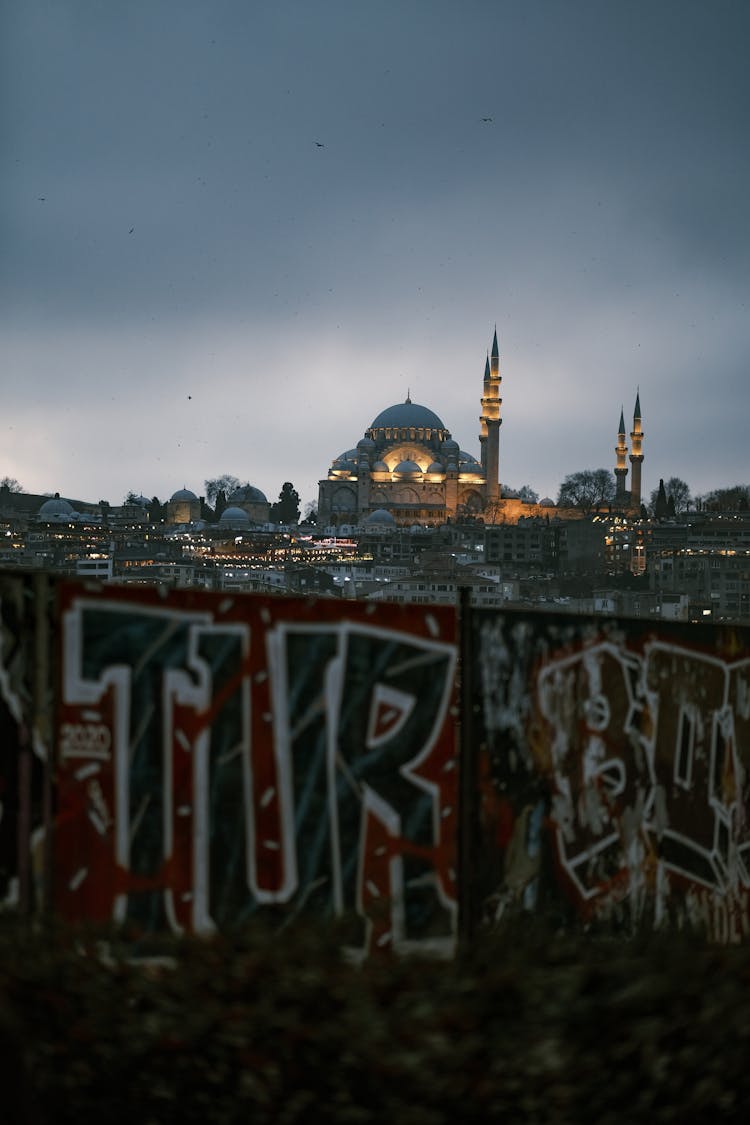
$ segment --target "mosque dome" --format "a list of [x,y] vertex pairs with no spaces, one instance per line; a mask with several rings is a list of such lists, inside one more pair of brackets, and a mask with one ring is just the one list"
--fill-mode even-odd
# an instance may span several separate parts
[[223,511],[219,520],[219,524],[225,524],[241,522],[242,523],[248,523],[250,518],[244,510],[235,506],[229,506]]
[[541,507],[555,507],[555,501],[548,497],[545,497],[539,502]]
[[394,526],[395,520],[392,514],[385,509],[377,509],[368,516],[363,521],[365,525]]
[[246,484],[233,491],[228,498],[229,504],[248,503],[267,503],[267,497],[260,489],[249,484]]
[[419,428],[435,430],[445,430],[444,424],[437,414],[428,408],[412,402],[409,397],[405,402],[390,406],[377,415],[371,424],[370,429],[375,430],[387,428]]
[[375,462],[372,466],[372,470],[375,472],[388,472],[390,471],[387,464],[384,461],[380,460]]
[[47,500],[41,505],[38,514],[39,519],[45,521],[67,519],[75,518],[77,514],[73,512],[72,504],[56,495],[55,497]]
[[428,467],[426,471],[429,474],[435,474],[440,473],[441,475],[444,471],[444,468],[442,464],[437,461],[433,461]]
[[198,498],[193,492],[187,489],[179,489],[170,498],[170,502],[191,501],[196,501]]

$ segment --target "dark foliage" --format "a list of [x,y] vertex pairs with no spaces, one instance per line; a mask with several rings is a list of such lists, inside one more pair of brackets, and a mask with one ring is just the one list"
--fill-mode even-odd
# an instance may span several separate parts
[[291,482],[283,482],[278,501],[270,507],[270,516],[271,522],[289,525],[299,522],[300,514],[300,498],[298,493]]
[[164,941],[146,950],[98,935],[31,931],[7,919],[0,928],[0,1050],[4,1123],[29,1125],[104,1120],[110,1125],[143,1123],[325,1122],[429,1124],[507,1122],[736,1121],[750,1102],[750,1072],[744,1059],[750,1020],[750,949],[710,947],[678,936],[627,941],[564,935],[528,923],[499,938],[486,938],[451,962],[416,958],[394,959],[354,968],[337,950],[336,936],[326,932],[247,933],[209,941]]

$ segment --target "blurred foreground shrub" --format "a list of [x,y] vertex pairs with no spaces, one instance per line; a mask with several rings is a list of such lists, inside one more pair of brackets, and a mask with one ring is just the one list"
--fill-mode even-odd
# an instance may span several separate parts
[[451,962],[411,957],[354,967],[338,953],[336,935],[321,929],[270,934],[258,929],[211,940],[163,940],[146,962],[132,960],[133,946],[107,934],[37,929],[0,917],[0,1121],[5,1125],[55,1125],[92,1120],[118,1125],[339,1122],[428,1125],[488,1122],[744,1121],[750,1104],[750,948],[709,948],[697,940],[663,937],[630,942],[555,935],[527,927],[486,939]]

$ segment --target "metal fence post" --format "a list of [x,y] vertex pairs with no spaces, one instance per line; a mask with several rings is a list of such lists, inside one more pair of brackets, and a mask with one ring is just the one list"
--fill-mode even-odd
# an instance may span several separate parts
[[461,586],[459,593],[459,720],[458,724],[459,778],[458,863],[458,936],[460,945],[466,945],[475,937],[477,913],[476,886],[478,823],[478,757],[475,733],[474,710],[473,612],[470,605],[470,587]]

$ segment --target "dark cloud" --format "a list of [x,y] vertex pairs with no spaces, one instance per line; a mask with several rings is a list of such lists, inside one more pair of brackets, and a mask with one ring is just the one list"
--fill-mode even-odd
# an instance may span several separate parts
[[[227,470],[257,480],[267,491],[295,472],[310,495],[331,457],[356,440],[377,411],[413,387],[474,450],[484,352],[498,321],[506,369],[503,477],[548,492],[582,463],[609,465],[619,409],[641,384],[648,434],[644,480],[663,454],[673,473],[715,484],[744,456],[737,420],[746,401],[749,160],[745,137],[750,89],[745,55],[750,13],[745,2],[630,2],[387,0],[381,4],[170,0],[114,5],[28,1],[3,4],[3,303],[7,325],[4,364],[15,377],[7,408],[21,420],[30,401],[49,439],[43,459],[30,464],[20,443],[4,471],[35,487],[87,493],[140,489],[156,493]],[[98,417],[105,428],[114,416],[127,438],[115,463],[69,456],[70,437]],[[187,379],[204,403],[198,424],[175,416]],[[61,417],[72,427],[54,450]]]

